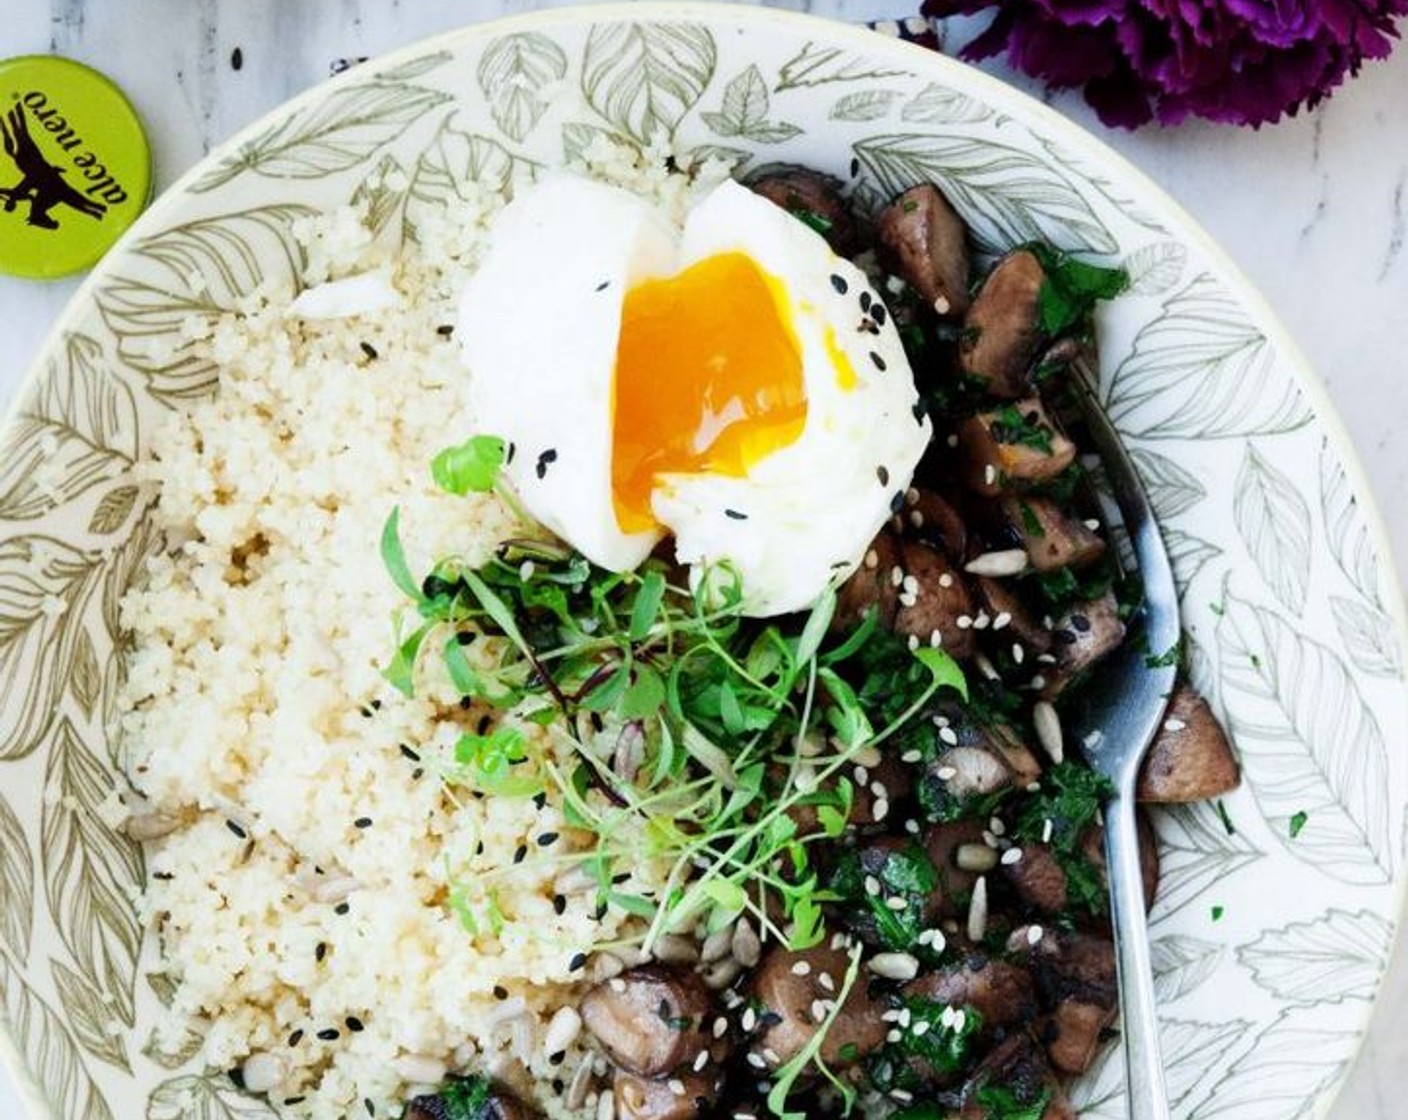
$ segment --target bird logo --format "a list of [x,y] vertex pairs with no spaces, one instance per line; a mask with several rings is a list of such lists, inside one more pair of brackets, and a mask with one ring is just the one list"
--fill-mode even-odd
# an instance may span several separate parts
[[59,228],[59,222],[51,213],[56,206],[67,206],[87,216],[100,220],[108,207],[84,194],[64,180],[65,170],[50,163],[30,136],[23,107],[15,103],[4,120],[0,120],[0,137],[5,151],[21,177],[13,187],[0,188],[0,203],[5,213],[13,213],[20,202],[28,202],[27,225],[52,230]]

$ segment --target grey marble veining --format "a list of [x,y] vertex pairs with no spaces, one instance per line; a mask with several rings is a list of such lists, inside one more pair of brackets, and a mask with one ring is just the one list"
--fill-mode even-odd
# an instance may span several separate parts
[[[1061,97],[1057,108],[1093,128],[1173,195],[1207,228],[1272,303],[1324,380],[1368,469],[1395,546],[1401,573],[1408,565],[1408,293],[1408,49],[1407,45],[1390,61],[1371,65],[1317,113],[1256,132],[1201,124],[1127,134],[1103,131],[1077,97]],[[109,73],[127,90],[147,122],[155,150],[158,190],[171,182],[210,147],[326,75],[332,58],[370,56],[453,26],[524,10],[566,6],[566,0],[3,0],[0,56],[55,51],[90,63]],[[1402,943],[1364,1052],[1332,1116],[1334,1120],[1403,1120],[1408,1111],[1408,975]],[[78,281],[43,285],[0,278],[0,399],[8,400]],[[775,6],[855,21],[909,14],[918,0],[775,0]],[[0,1082],[0,1120],[18,1115],[18,1104]]]

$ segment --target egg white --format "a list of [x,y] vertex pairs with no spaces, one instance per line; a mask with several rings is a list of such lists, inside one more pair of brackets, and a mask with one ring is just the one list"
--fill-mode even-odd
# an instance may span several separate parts
[[501,436],[513,449],[505,474],[529,514],[597,565],[618,572],[638,567],[661,537],[661,531],[622,533],[616,519],[612,494],[612,385],[624,294],[637,282],[675,272],[678,232],[643,199],[621,189],[563,174],[545,180],[517,197],[499,214],[482,264],[463,289],[456,331],[471,378],[469,399],[476,430]]

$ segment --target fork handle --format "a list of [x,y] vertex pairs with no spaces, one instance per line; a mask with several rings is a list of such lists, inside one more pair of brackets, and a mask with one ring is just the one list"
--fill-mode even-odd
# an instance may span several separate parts
[[1130,1120],[1169,1120],[1170,1114],[1160,1049],[1134,800],[1128,792],[1121,791],[1105,805],[1105,837],[1122,1019],[1122,1040],[1126,1065],[1127,1114]]

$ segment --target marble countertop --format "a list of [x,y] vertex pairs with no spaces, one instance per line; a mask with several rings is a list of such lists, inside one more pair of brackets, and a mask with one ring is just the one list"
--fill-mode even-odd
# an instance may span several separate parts
[[[1097,132],[1160,183],[1212,233],[1269,299],[1323,378],[1368,469],[1395,548],[1400,574],[1408,572],[1408,508],[1399,503],[1408,485],[1408,373],[1408,217],[1408,50],[1372,66],[1317,112],[1258,132],[1196,124],[1129,134],[1103,130],[1077,97],[1060,98],[1058,107]],[[155,150],[158,190],[171,182],[214,144],[329,73],[331,59],[370,56],[462,23],[530,9],[564,6],[568,0],[143,0],[141,4],[63,0],[5,0],[0,57],[53,51],[99,66],[126,89],[147,122]],[[1364,1052],[1331,1116],[1333,1120],[1401,1120],[1408,1081],[1408,949],[1402,942]],[[39,284],[0,277],[0,402],[8,401],[78,281]],[[918,5],[907,0],[772,0],[779,6],[852,21],[902,16]],[[0,1073],[0,1118],[18,1117],[20,1108]]]

